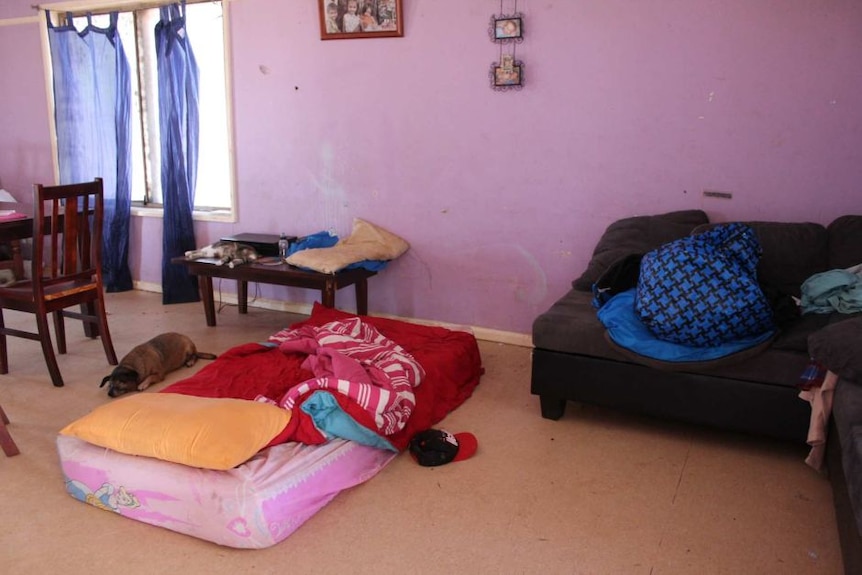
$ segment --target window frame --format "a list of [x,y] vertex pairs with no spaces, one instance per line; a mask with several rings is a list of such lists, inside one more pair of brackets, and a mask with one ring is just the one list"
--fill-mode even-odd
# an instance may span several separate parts
[[[232,54],[230,33],[230,0],[220,0],[222,7],[222,28],[224,43],[224,70],[227,144],[228,148],[229,194],[230,205],[226,208],[194,209],[192,215],[193,219],[199,221],[210,221],[234,223],[238,221],[238,203],[236,179],[236,161],[235,157],[232,85]],[[88,12],[95,14],[104,14],[113,11],[130,11],[157,8],[175,3],[170,0],[72,0],[38,5],[41,11],[62,13],[71,12],[74,16],[84,15]],[[43,46],[43,63],[49,110],[49,124],[55,181],[59,181],[59,171],[56,126],[54,119],[53,75],[47,26],[40,26]],[[164,210],[162,204],[146,204],[136,200],[131,206],[131,216],[163,218]],[[186,0],[186,5],[213,1],[211,0]]]

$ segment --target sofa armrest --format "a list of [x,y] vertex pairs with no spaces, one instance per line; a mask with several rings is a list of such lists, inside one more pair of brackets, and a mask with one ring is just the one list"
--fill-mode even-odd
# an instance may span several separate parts
[[862,384],[862,314],[855,314],[845,319],[831,324],[812,333],[808,338],[808,348],[810,356],[816,361],[845,380],[853,381]]

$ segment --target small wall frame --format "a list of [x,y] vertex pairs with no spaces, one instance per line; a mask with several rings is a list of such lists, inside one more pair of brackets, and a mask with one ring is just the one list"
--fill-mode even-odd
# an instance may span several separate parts
[[501,63],[492,63],[489,73],[490,82],[493,89],[497,91],[519,90],[523,87],[524,77],[524,63],[509,56],[503,56]]
[[524,38],[523,31],[523,17],[521,13],[516,13],[509,15],[500,14],[492,16],[489,28],[489,34],[490,38],[493,42],[502,44],[511,43],[518,43],[522,42]]

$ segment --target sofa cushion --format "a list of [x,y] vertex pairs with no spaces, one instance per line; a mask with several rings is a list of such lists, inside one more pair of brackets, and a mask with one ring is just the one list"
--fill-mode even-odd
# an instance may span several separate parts
[[[799,297],[801,284],[812,275],[827,270],[829,263],[829,234],[824,226],[814,223],[796,223],[749,221],[744,223],[750,226],[757,235],[762,251],[758,269],[758,281],[782,293]],[[693,233],[700,233],[720,224],[708,224],[695,229]]]
[[621,258],[631,254],[644,254],[666,243],[689,235],[693,229],[709,221],[706,213],[701,210],[684,210],[649,216],[635,216],[618,220],[609,226],[600,239],[593,252],[591,260],[582,275],[571,283],[574,288],[583,291],[589,291],[596,280],[615,262]]
[[781,326],[779,336],[773,343],[772,348],[801,353],[808,357],[808,338],[810,334],[826,326],[830,323],[830,316],[835,314],[805,314],[800,316],[794,321]]
[[538,348],[567,353],[577,353],[597,357],[608,357],[612,359],[620,359],[619,355],[610,349],[603,336],[605,329],[599,320],[590,293],[572,289],[554,303],[548,311],[536,317],[533,323],[532,332],[533,345]]
[[814,332],[808,337],[809,353],[814,360],[840,376],[842,380],[849,380],[862,384],[862,314],[855,314],[844,321],[836,322]]
[[858,533],[862,534],[862,386],[852,383],[846,384],[839,382],[834,393],[832,414],[842,450],[841,454],[843,473],[845,478]]
[[[598,318],[597,311],[591,303],[592,293],[571,289],[545,312],[534,320],[532,329],[533,345],[537,348],[556,352],[575,354],[630,363],[640,363],[623,354],[609,343],[605,336],[605,327]],[[706,373],[716,376],[775,385],[794,389],[809,361],[809,357],[804,348],[799,351],[776,346],[782,339],[783,333],[774,344],[761,353],[757,353],[743,361],[713,362],[706,364],[688,364],[683,372]],[[797,338],[805,337],[798,333]]]
[[829,269],[843,269],[862,263],[862,215],[848,215],[836,218],[828,227]]
[[820,224],[810,223],[750,222],[751,227],[755,230],[761,245],[762,254],[758,269],[759,280],[765,284],[788,294],[799,296],[802,283],[812,275],[824,271],[828,268],[828,234],[826,228]]

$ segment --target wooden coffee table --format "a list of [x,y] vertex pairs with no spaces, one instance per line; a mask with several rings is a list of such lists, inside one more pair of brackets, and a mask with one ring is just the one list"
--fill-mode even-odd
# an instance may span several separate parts
[[267,265],[256,263],[238,265],[232,268],[227,265],[217,265],[213,259],[186,260],[183,256],[171,259],[172,264],[184,265],[192,275],[198,276],[200,292],[203,302],[207,325],[216,326],[215,305],[212,278],[236,279],[238,285],[237,294],[239,314],[247,314],[248,282],[254,282],[320,290],[322,306],[335,308],[335,294],[338,289],[354,285],[355,289],[357,313],[361,315],[367,315],[367,279],[378,273],[362,268],[346,269],[333,274],[326,274],[301,269],[287,264]]

